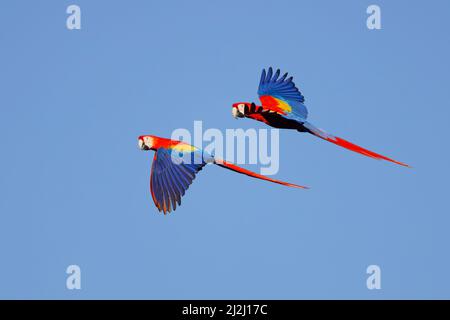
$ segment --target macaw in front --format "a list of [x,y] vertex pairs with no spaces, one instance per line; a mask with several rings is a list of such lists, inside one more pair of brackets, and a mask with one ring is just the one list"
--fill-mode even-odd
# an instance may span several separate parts
[[410,167],[406,164],[392,159],[361,147],[348,141],[328,133],[316,127],[307,121],[308,112],[304,102],[304,97],[292,81],[293,77],[287,78],[288,72],[281,77],[279,68],[274,75],[271,66],[267,72],[263,69],[259,84],[258,93],[261,104],[261,107],[254,103],[244,102],[240,102],[232,104],[232,115],[236,118],[241,118],[245,117],[260,121],[276,128],[295,129],[301,132],[306,132],[350,150],[378,160],[386,160],[403,166]]
[[153,200],[159,211],[166,213],[176,209],[176,207],[181,205],[181,198],[185,193],[189,186],[193,181],[196,175],[206,164],[211,163],[233,171],[253,177],[291,187],[307,189],[307,187],[272,179],[245,169],[233,164],[217,158],[193,146],[183,142],[149,135],[143,135],[138,138],[138,145],[141,150],[151,150],[155,151],[150,178],[150,189]]

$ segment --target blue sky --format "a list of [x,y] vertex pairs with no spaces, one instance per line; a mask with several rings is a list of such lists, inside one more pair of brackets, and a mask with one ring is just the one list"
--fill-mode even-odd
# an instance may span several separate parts
[[[0,192],[0,298],[165,298],[299,299],[304,298],[450,298],[449,215],[448,205],[449,161],[448,137],[450,65],[448,1],[231,1],[5,1],[0,4],[1,167]],[[280,132],[280,172],[274,177],[311,186],[311,190],[292,189],[244,177],[218,167],[207,167],[199,174],[175,213],[163,217],[154,207],[149,192],[149,172],[153,154],[138,151],[136,138],[143,133],[169,137],[174,128],[192,128],[194,120],[201,120],[206,128],[264,128],[263,124],[248,120],[234,120],[229,112],[233,101],[255,101],[260,70],[271,65],[290,72],[305,96],[312,123],[363,146],[412,165],[413,170],[360,156],[308,135],[286,131]],[[82,290],[66,290],[66,268],[73,263],[82,267]],[[366,289],[366,268],[373,263],[382,267],[382,290]],[[82,30],[66,29],[66,7],[72,3],[81,6]],[[381,6],[382,30],[366,29],[366,7],[372,3]]]

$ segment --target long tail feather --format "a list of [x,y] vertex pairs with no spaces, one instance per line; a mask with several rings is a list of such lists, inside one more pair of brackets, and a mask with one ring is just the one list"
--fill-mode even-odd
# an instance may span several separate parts
[[411,167],[406,164],[376,153],[361,147],[346,140],[332,135],[327,133],[322,130],[317,128],[311,124],[306,122],[302,125],[309,130],[309,132],[318,137],[325,140],[347,149],[361,154],[378,160],[384,160],[392,162],[406,167]]
[[225,161],[216,159],[214,163],[222,167],[239,173],[244,174],[251,177],[268,181],[286,186],[297,188],[306,189],[310,189],[307,187],[298,185],[274,179],[272,179],[266,176],[258,174],[254,172],[247,170],[236,165]]

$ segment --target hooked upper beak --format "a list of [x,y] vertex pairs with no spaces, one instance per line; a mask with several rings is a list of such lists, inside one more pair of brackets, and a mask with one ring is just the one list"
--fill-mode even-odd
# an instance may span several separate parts
[[235,119],[244,117],[244,114],[239,111],[238,108],[234,107],[232,109],[232,115]]
[[138,139],[138,145],[141,151],[142,150],[149,150],[148,146],[146,146],[143,140],[144,139]]

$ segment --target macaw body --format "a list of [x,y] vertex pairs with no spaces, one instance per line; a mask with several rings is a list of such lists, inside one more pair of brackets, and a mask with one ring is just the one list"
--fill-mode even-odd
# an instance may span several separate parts
[[287,78],[287,72],[281,78],[279,68],[274,75],[271,67],[267,72],[263,68],[258,90],[258,95],[262,105],[246,102],[239,102],[232,105],[232,115],[236,118],[250,118],[264,123],[275,128],[290,129],[294,129],[300,132],[306,132],[350,150],[378,160],[386,160],[400,165],[409,167],[407,164],[397,161],[361,147],[346,140],[330,134],[318,128],[307,121],[308,111],[304,103],[304,97],[292,81],[293,77]]
[[196,147],[180,141],[163,138],[150,135],[145,135],[138,138],[138,143],[141,150],[151,150],[155,151],[151,170],[150,181],[150,191],[154,202],[159,211],[166,213],[176,209],[177,205],[181,205],[181,198],[194,180],[196,175],[202,168],[208,164],[215,164],[221,167],[252,177],[291,187],[300,188],[306,188],[306,187],[273,179],[267,177],[245,169],[233,164],[217,158]]

